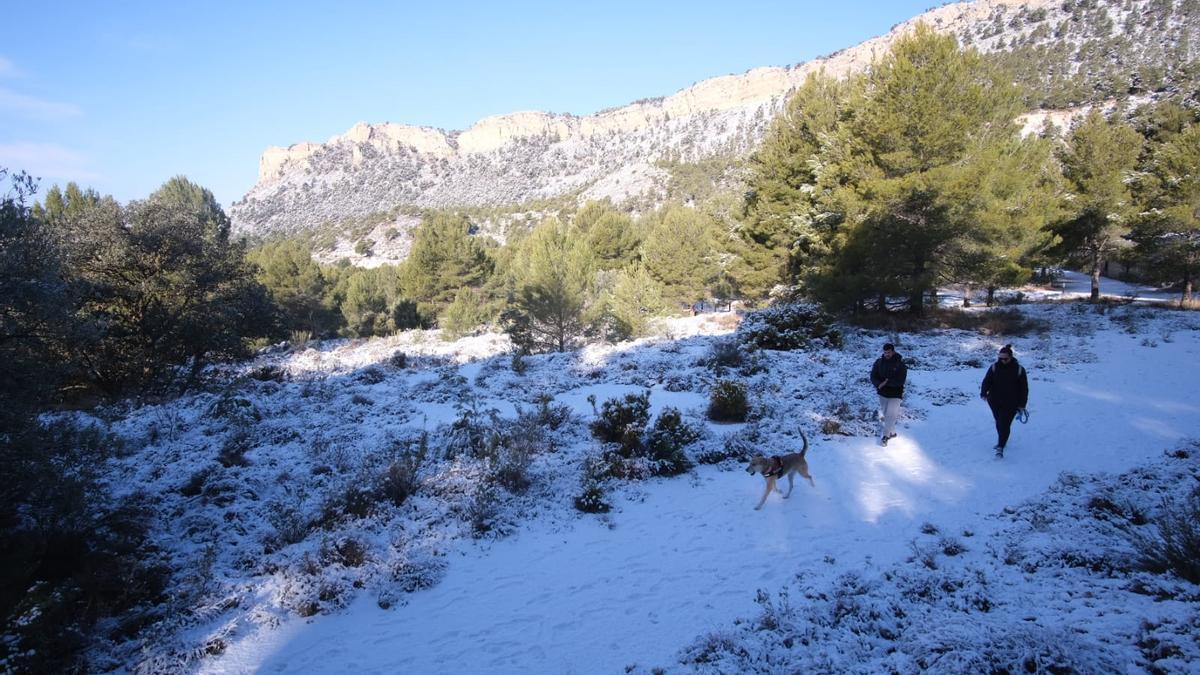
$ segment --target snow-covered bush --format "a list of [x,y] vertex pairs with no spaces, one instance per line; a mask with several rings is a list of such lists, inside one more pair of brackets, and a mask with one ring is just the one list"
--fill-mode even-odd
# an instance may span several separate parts
[[239,396],[230,391],[226,391],[220,395],[207,410],[207,418],[212,421],[224,426],[238,425],[249,426],[261,421],[263,417],[261,413],[253,403],[245,397]]
[[745,354],[738,340],[729,338],[713,340],[710,346],[704,362],[708,368],[719,374],[728,369],[735,369],[741,366],[745,360]]
[[764,349],[785,350],[816,348],[839,348],[842,344],[842,333],[834,327],[834,320],[816,305],[808,303],[791,303],[768,307],[748,314],[738,326],[737,337],[743,343]]
[[479,457],[496,445],[499,428],[502,424],[497,410],[490,408],[485,410],[481,408],[477,399],[472,397],[466,402],[455,405],[458,415],[447,431],[443,448],[445,457],[453,458],[464,454],[471,457]]
[[603,480],[608,471],[607,463],[600,457],[589,457],[584,460],[581,487],[581,492],[574,500],[575,508],[586,513],[606,513],[611,509],[611,505],[606,501]]
[[387,465],[379,484],[379,492],[380,496],[396,506],[400,506],[419,489],[419,479],[418,472],[427,452],[428,442],[428,435],[423,433],[415,448],[411,450],[397,452],[396,457]]
[[736,380],[719,380],[712,388],[707,413],[708,418],[720,422],[745,422],[749,411],[746,385]]
[[380,368],[373,366],[364,369],[360,372],[357,378],[359,382],[369,385],[379,384],[384,381],[386,376]]
[[1158,515],[1152,519],[1153,533],[1137,535],[1135,540],[1144,568],[1155,573],[1171,572],[1193,583],[1200,583],[1200,486],[1196,486],[1186,496],[1163,499]]
[[602,405],[598,418],[591,423],[590,428],[596,438],[604,442],[621,443],[624,448],[632,451],[640,442],[639,434],[649,420],[649,391],[641,394],[628,394],[621,399],[608,399]]
[[217,455],[217,459],[220,464],[227,468],[235,466],[245,466],[249,464],[244,454],[252,448],[253,442],[247,428],[239,425],[234,428],[225,438]]
[[651,458],[656,462],[655,473],[659,475],[671,476],[686,472],[693,464],[684,451],[685,446],[689,445],[699,439],[701,432],[683,420],[678,409],[669,407],[662,411],[646,435],[646,446]]
[[389,357],[387,363],[393,368],[403,370],[407,365],[407,356],[405,352],[397,350]]
[[739,462],[747,461],[753,455],[758,453],[757,448],[763,440],[762,426],[755,422],[750,422],[736,432],[725,435],[722,440],[719,447],[709,446],[696,454],[697,462],[701,464],[718,464],[728,460]]

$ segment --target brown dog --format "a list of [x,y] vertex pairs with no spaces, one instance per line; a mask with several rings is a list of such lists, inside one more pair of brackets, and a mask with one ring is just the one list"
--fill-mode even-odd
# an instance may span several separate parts
[[808,471],[808,467],[805,455],[809,444],[804,432],[800,430],[803,441],[803,447],[800,452],[771,457],[756,456],[751,459],[746,472],[752,474],[759,473],[763,475],[766,481],[766,487],[762,498],[754,510],[760,510],[772,490],[783,493],[777,486],[777,479],[785,475],[789,483],[789,489],[784,498],[790,497],[794,484],[794,475],[799,474],[808,480],[815,488],[815,484]]

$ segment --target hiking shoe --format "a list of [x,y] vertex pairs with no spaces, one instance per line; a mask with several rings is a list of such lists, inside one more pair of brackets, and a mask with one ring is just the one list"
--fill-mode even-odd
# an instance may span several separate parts
[[898,433],[894,432],[893,432],[887,436],[889,437],[887,438],[894,438],[898,436]]
[[889,438],[889,436],[885,435],[880,440],[880,445],[883,446],[887,446]]
[[1004,457],[1004,447],[999,445],[994,446],[995,454],[995,458],[999,459]]

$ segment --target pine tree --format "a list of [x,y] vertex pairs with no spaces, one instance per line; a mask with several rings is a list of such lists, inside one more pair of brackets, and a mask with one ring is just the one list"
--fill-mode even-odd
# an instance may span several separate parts
[[525,351],[566,351],[585,331],[584,315],[588,305],[593,265],[586,248],[574,230],[555,218],[550,218],[540,223],[523,243],[514,265],[515,295],[509,309],[502,318],[505,328],[519,348]]
[[331,284],[312,257],[308,247],[298,240],[286,240],[267,244],[248,252],[247,258],[256,268],[256,279],[267,288],[280,309],[284,326],[290,330],[309,331],[316,335],[322,335],[337,329],[339,323],[334,311],[326,302]]
[[759,149],[750,160],[750,174],[742,221],[737,229],[741,245],[734,249],[743,261],[738,274],[740,284],[746,294],[763,298],[771,287],[780,283],[795,283],[812,264],[812,258],[825,252],[815,231],[835,226],[839,218],[820,209],[812,191],[817,181],[816,169],[825,143],[823,136],[833,131],[845,112],[845,103],[857,80],[841,82],[821,73],[811,75],[789,100],[786,108],[773,123]]
[[404,265],[403,282],[406,297],[428,305],[427,313],[434,315],[451,303],[461,287],[477,288],[483,285],[492,271],[491,262],[482,246],[472,235],[472,226],[465,215],[437,212],[423,218],[415,232],[413,246]]
[[952,36],[940,35],[922,23],[912,34],[896,42],[890,52],[872,68],[864,84],[863,96],[853,104],[854,112],[832,137],[831,176],[823,179],[833,195],[833,203],[846,214],[846,243],[857,259],[858,276],[883,294],[905,294],[911,311],[922,312],[925,294],[939,281],[949,252],[968,239],[979,236],[974,210],[960,201],[955,186],[964,184],[964,177],[979,174],[976,163],[987,157],[991,144],[1009,142],[1016,132],[1013,122],[1020,105],[1019,91],[1005,81],[973,50],[960,50]]
[[1181,304],[1191,303],[1195,283],[1200,271],[1200,175],[1196,174],[1200,166],[1200,124],[1192,124],[1173,136],[1155,150],[1146,173],[1152,182],[1146,198],[1147,210],[1138,217],[1132,233],[1152,276],[1157,279],[1181,283]]
[[1047,227],[1059,217],[1061,174],[1053,156],[1051,140],[1036,137],[1014,138],[987,145],[969,165],[972,171],[964,171],[948,193],[949,202],[963,211],[953,217],[960,220],[970,219],[975,225],[973,235],[960,238],[946,251],[940,283],[957,283],[965,285],[964,304],[969,304],[971,286],[987,288],[989,305],[993,304],[996,289],[1024,284],[1032,276],[1032,268],[1057,240]]
[[642,243],[640,256],[647,272],[661,284],[664,299],[671,305],[690,304],[707,296],[708,289],[719,273],[718,248],[721,226],[711,216],[701,211],[675,204],[668,204],[658,210],[644,217],[640,223],[646,234]]
[[[74,342],[73,360],[105,391],[113,393],[125,386],[149,382],[166,372],[168,367],[190,361],[194,377],[210,355],[229,356],[243,352],[245,338],[267,335],[273,330],[274,311],[266,291],[254,278],[254,268],[246,262],[243,244],[229,239],[229,221],[209,191],[182,178],[174,178],[152,195],[123,209],[110,199],[75,198],[69,189],[64,201],[69,207],[57,216],[54,207],[46,209],[64,250],[65,269],[78,304],[73,309],[83,334]],[[83,202],[86,207],[73,212],[69,205]]]
[[438,319],[438,324],[442,331],[443,338],[449,340],[457,339],[468,334],[488,320],[487,312],[482,291],[469,288],[460,288],[453,301]]
[[609,286],[602,295],[603,315],[600,321],[608,325],[607,337],[612,340],[622,340],[645,335],[651,318],[667,312],[667,303],[663,300],[661,286],[641,265],[634,265],[615,273]]
[[1091,273],[1091,302],[1099,301],[1099,278],[1105,261],[1118,249],[1128,244],[1125,238],[1130,232],[1135,207],[1127,177],[1136,168],[1143,141],[1132,127],[1123,123],[1110,121],[1094,109],[1069,134],[1066,147],[1059,154],[1067,184],[1066,213],[1052,228],[1062,239],[1059,250],[1081,261]]
[[0,168],[0,182],[11,181],[11,185],[0,198],[0,429],[15,429],[17,423],[30,418],[28,414],[46,401],[63,376],[63,344],[69,332],[69,295],[62,278],[60,253],[44,222],[34,217],[27,202],[36,190],[35,182],[25,174],[10,175],[6,169]]
[[[1014,176],[1038,179],[1042,169],[1013,161],[1037,161],[1037,153],[1020,150],[1013,121],[1020,107],[1020,93],[974,50],[960,50],[952,36],[940,35],[922,23],[910,34],[900,39],[861,81],[852,82],[837,112],[834,125],[815,137],[819,150],[809,157],[810,182],[800,191],[809,201],[795,212],[809,228],[811,271],[807,276],[811,292],[832,306],[857,307],[871,302],[885,308],[890,297],[904,296],[911,311],[922,312],[926,295],[945,280],[987,277],[978,267],[996,259],[996,227],[984,224],[986,213],[1025,188],[998,181],[994,163],[1001,157]],[[998,194],[964,189],[980,184],[1000,190]],[[1030,220],[1008,216],[1009,224]]]

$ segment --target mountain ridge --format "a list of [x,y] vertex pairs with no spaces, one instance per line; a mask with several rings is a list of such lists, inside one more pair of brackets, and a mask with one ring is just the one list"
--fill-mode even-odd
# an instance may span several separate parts
[[[1069,61],[1085,51],[1087,40],[1102,40],[1115,23],[1140,29],[1162,19],[1161,0],[978,0],[938,6],[896,25],[885,34],[822,57],[790,66],[767,66],[701,80],[668,96],[643,100],[585,115],[524,111],[483,118],[465,130],[452,131],[390,122],[378,124],[359,123],[323,143],[307,142],[267,149],[260,160],[259,183],[230,209],[236,231],[251,234],[292,233],[331,221],[385,211],[400,206],[435,208],[509,205],[570,195],[579,200],[608,198],[617,203],[662,200],[665,177],[662,160],[693,162],[717,156],[745,157],[754,149],[789,96],[810,74],[821,71],[838,78],[863,70],[920,21],[959,37],[960,42],[986,53],[1032,51],[1040,58],[1066,60],[1059,70],[1082,69]],[[1153,45],[1152,60],[1166,61],[1171,44]],[[1190,24],[1183,28],[1188,37],[1200,37]],[[1168,20],[1178,8],[1168,1]],[[1194,11],[1181,2],[1179,13]],[[1161,37],[1171,33],[1158,26]]]

